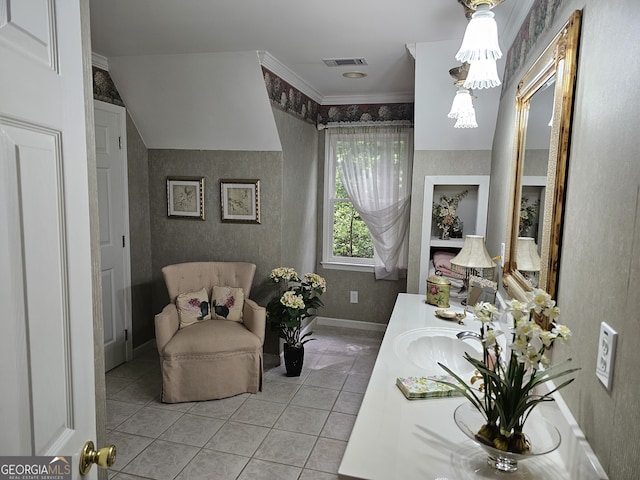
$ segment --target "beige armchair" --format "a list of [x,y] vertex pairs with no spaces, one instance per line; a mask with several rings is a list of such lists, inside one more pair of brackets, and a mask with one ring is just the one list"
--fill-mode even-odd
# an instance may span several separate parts
[[[156,343],[160,357],[163,381],[162,402],[169,403],[218,399],[246,392],[255,393],[262,389],[263,373],[263,348],[266,319],[265,308],[248,299],[256,268],[255,264],[236,262],[195,262],[165,266],[162,271],[171,302],[155,318]],[[244,290],[243,322],[224,320],[208,320],[180,329],[178,312],[175,303],[177,295],[206,288],[210,297],[214,286],[240,287]]]

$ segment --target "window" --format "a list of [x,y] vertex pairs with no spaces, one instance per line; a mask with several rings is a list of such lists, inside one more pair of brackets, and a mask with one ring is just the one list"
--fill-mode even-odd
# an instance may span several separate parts
[[410,184],[410,159],[412,152],[412,131],[405,127],[401,130],[397,127],[341,127],[328,130],[326,136],[323,242],[323,264],[327,267],[371,271],[384,267],[389,271],[397,270],[399,257],[407,250],[401,246],[407,239]]

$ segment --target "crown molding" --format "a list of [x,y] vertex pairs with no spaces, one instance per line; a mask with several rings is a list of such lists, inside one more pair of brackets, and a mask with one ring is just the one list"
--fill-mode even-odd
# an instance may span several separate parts
[[501,35],[502,43],[506,50],[508,51],[516,37],[527,15],[528,15],[535,0],[518,0],[515,7],[511,11],[508,19],[503,23],[505,27]]
[[323,104],[323,96],[316,90],[294,72],[266,51],[258,51],[258,55],[260,60],[261,65],[268,69],[285,81],[306,95],[311,99],[319,104]]
[[107,71],[109,70],[108,61],[107,57],[104,56],[100,54],[93,52],[92,53],[92,65]]
[[362,104],[377,104],[400,103],[414,103],[414,92],[400,92],[402,93],[386,94],[380,94],[341,96],[328,96],[323,99],[322,105],[339,105]]
[[416,56],[416,44],[414,43],[409,43],[405,45],[405,47],[408,53],[415,62]]

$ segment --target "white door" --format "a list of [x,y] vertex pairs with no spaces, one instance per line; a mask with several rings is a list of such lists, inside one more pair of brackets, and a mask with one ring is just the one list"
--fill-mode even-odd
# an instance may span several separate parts
[[[83,38],[88,46],[88,2],[77,0],[0,0],[0,304],[3,312],[0,324],[0,382],[2,386],[0,455],[72,456],[73,478],[79,478],[78,465],[80,451],[85,442],[96,438],[92,305],[92,276],[90,242],[85,85],[82,60]],[[81,18],[86,30],[81,31]],[[95,478],[95,469],[89,478]]]
[[94,100],[97,175],[100,237],[102,293],[104,330],[105,370],[109,370],[121,364],[131,357],[127,333],[130,327],[130,279],[128,229],[128,204],[126,168],[126,123],[125,108]]

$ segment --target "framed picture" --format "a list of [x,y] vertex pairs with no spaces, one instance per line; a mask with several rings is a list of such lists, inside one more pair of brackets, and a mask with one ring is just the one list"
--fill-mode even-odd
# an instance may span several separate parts
[[166,181],[167,187],[167,215],[170,217],[205,220],[204,203],[204,177],[167,177]]
[[252,223],[259,224],[261,220],[260,217],[260,181],[253,179],[220,179],[221,195],[221,222]]

